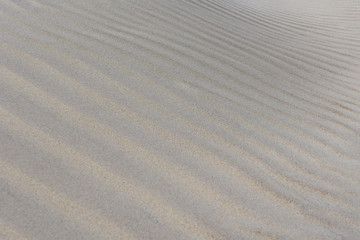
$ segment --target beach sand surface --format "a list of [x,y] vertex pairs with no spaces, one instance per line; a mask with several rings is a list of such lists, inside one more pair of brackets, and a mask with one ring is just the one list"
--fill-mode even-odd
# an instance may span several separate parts
[[60,239],[207,240],[276,239],[339,239],[355,240],[360,238],[360,2],[355,0],[79,0],[0,0],[0,239],[56,240]]

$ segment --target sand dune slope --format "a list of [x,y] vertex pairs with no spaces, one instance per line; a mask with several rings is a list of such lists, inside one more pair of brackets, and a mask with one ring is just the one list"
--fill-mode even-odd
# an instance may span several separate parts
[[360,4],[357,0],[80,0],[0,0],[0,239],[87,239],[225,239],[359,239],[360,233]]

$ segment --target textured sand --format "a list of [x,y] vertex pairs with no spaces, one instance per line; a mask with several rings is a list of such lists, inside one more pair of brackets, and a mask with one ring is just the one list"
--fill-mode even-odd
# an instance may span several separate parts
[[0,2],[0,240],[23,239],[45,240],[66,239],[154,239],[158,240],[219,239],[229,240],[256,239],[360,239],[360,2],[355,0],[78,0],[4,0]]

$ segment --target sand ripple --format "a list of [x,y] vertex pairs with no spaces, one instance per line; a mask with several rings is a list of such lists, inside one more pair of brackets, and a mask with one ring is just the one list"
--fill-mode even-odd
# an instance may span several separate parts
[[0,2],[0,239],[235,239],[358,239],[360,235],[360,5],[356,0],[333,1],[329,0],[104,0],[11,0]]

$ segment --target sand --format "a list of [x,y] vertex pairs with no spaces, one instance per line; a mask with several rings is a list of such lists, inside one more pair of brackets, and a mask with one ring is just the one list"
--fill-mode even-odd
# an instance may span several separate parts
[[77,239],[211,240],[274,239],[359,239],[360,233],[360,4],[357,0],[79,0],[0,0],[0,239],[32,239],[36,240]]

